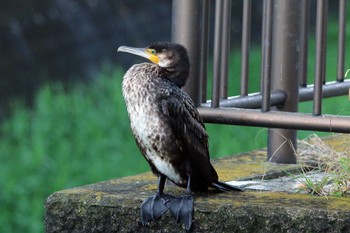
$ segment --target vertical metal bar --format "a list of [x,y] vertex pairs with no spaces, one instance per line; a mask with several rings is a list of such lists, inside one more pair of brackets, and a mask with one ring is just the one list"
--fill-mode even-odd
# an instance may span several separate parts
[[326,64],[325,63],[326,43],[325,39],[326,29],[326,13],[328,0],[318,0],[317,3],[316,27],[316,50],[315,67],[314,88],[313,115],[320,115],[322,110],[322,89],[323,83],[325,79],[325,68]]
[[262,90],[262,112],[266,112],[270,110],[270,85],[271,63],[271,55],[272,33],[272,14],[273,0],[264,0],[263,14],[262,47],[262,60],[261,64],[262,64],[261,70]]
[[326,0],[325,6],[325,10],[323,20],[324,29],[323,32],[324,50],[323,57],[324,65],[321,67],[323,67],[322,72],[323,72],[322,77],[323,77],[322,82],[322,84],[325,84],[326,82],[326,55],[327,47],[326,49],[327,41],[327,31],[328,13],[328,0]]
[[210,0],[203,0],[202,3],[202,21],[201,19],[202,25],[201,33],[200,52],[200,73],[201,81],[200,85],[201,89],[201,103],[205,103],[207,99],[207,74],[208,63],[209,41],[209,28],[210,6]]
[[[302,8],[302,2],[293,0],[279,0],[274,2],[273,17],[273,27],[272,38],[273,42],[272,46],[271,71],[271,89],[283,91],[288,96],[284,104],[276,109],[277,111],[298,112],[298,94],[300,70],[299,61],[300,63],[300,35],[302,24],[301,20]],[[281,129],[268,129],[268,161],[279,163],[296,163],[296,158],[295,154],[297,142],[297,130]]]
[[221,52],[222,44],[221,46],[222,40],[222,22],[223,4],[223,0],[219,0],[215,2],[215,9],[214,42],[213,63],[213,78],[212,91],[212,95],[211,108],[215,108],[219,107],[219,103],[220,99],[219,100],[220,90],[220,77],[221,69],[220,71],[221,65]]
[[172,41],[184,45],[187,49],[189,54],[190,64],[190,74],[184,89],[191,97],[197,106],[200,104],[200,86],[198,85],[199,81],[199,70],[200,42],[199,35],[200,4],[201,0],[173,0],[172,5]]
[[250,43],[251,21],[251,0],[247,0],[243,1],[243,7],[242,38],[242,48],[241,69],[241,82],[240,95],[243,96],[247,96],[248,94],[249,71],[249,57]]
[[222,28],[221,57],[221,63],[220,84],[220,97],[221,99],[225,99],[227,98],[228,86],[228,68],[230,53],[230,42],[231,20],[231,0],[223,0],[223,8],[222,21],[223,25]]
[[339,82],[343,82],[344,80],[344,70],[345,50],[345,39],[346,19],[346,9],[347,11],[346,4],[346,0],[339,0],[339,23],[338,42],[338,61],[337,72],[337,76],[336,80]]
[[300,49],[300,64],[299,62],[300,68],[300,78],[299,82],[300,86],[305,87],[307,86],[307,75],[308,55],[308,46],[309,26],[309,16],[310,4],[309,0],[302,0],[301,19],[301,23],[300,42],[301,44]]
[[266,20],[267,16],[266,11],[267,7],[267,0],[263,0],[262,11],[262,22],[261,47],[261,64],[260,73],[261,71],[260,77],[261,75],[260,82],[260,86],[261,94],[262,94],[264,82],[264,78],[265,60],[265,55],[266,45],[265,47],[266,41]]

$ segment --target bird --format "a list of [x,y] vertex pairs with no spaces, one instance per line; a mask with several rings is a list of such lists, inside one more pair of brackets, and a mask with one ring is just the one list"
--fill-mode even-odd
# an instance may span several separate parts
[[[193,193],[200,192],[207,192],[209,188],[217,189],[223,191],[243,191],[239,188],[219,181],[217,173],[210,161],[208,143],[208,135],[204,124],[194,103],[188,94],[181,89],[185,85],[189,75],[190,65],[187,50],[180,44],[169,42],[155,42],[144,48],[138,48],[126,46],[120,46],[117,52],[125,52],[143,57],[151,61],[133,65],[124,75],[122,83],[122,91],[130,121],[131,130],[139,149],[149,164],[152,171],[158,178],[158,188],[156,194],[146,199],[141,205],[141,220],[143,225],[150,221],[158,220],[162,215],[169,210],[177,222],[183,223],[187,231],[192,227],[193,203]],[[164,193],[164,187],[167,179],[176,185],[186,189],[186,193],[179,197]]]

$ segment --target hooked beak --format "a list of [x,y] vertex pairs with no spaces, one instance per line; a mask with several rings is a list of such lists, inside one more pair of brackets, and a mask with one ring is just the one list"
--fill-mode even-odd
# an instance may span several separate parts
[[159,62],[159,58],[155,54],[151,54],[148,50],[147,48],[137,48],[126,46],[120,46],[117,51],[118,52],[124,52],[129,53],[146,58],[147,59],[154,63],[158,64]]

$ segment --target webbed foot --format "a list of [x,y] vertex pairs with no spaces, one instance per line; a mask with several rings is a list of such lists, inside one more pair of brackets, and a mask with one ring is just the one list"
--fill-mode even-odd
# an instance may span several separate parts
[[192,224],[193,206],[193,196],[190,194],[186,194],[180,197],[175,197],[169,200],[166,204],[166,205],[177,222],[184,224],[186,230],[190,230]]
[[144,226],[147,222],[159,219],[168,209],[166,205],[167,201],[168,203],[170,199],[176,198],[172,196],[165,194],[158,194],[158,193],[154,195],[149,197],[150,198],[145,199],[141,205],[141,221]]

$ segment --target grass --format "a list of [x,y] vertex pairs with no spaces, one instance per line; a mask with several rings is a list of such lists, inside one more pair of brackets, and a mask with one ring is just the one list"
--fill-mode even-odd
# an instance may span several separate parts
[[[332,145],[327,145],[316,135],[312,135],[304,140],[300,141],[301,150],[299,152],[298,159],[301,165],[301,183],[300,190],[309,193],[310,195],[329,196],[349,196],[350,192],[350,152],[349,147],[342,151],[337,151],[333,149]],[[311,176],[309,172],[311,167],[312,172],[324,172],[322,178],[318,180]],[[346,145],[350,142],[345,138],[340,143]]]
[[[119,69],[112,71],[106,70],[91,84],[80,84],[66,90],[58,83],[48,84],[38,92],[34,106],[30,108],[25,107],[20,101],[13,101],[12,116],[0,124],[0,184],[1,189],[0,202],[1,206],[0,225],[0,232],[43,232],[43,226],[44,200],[54,191],[100,181],[149,171],[148,165],[141,156],[132,137],[129,127],[126,111],[121,93],[121,79],[123,72]],[[266,146],[266,129],[249,127],[218,125],[206,125],[210,136],[210,151],[212,158],[243,152]],[[349,111],[348,97],[338,97],[332,99],[324,100],[324,113],[348,115]],[[260,48],[252,48],[251,63],[251,81],[250,92],[259,90]],[[230,77],[239,77],[239,52],[233,48],[230,66]],[[329,47],[327,57],[328,66],[335,67],[335,47],[333,41]],[[313,103],[301,103],[300,112],[311,112]],[[238,84],[230,82],[230,96],[238,93]],[[327,77],[334,79],[336,71],[327,69]],[[311,132],[300,132],[299,137],[304,138]],[[310,62],[309,73],[311,78],[313,64]],[[314,53],[310,52],[310,60],[314,58]],[[350,68],[350,60],[345,65]],[[349,168],[345,166],[344,170],[348,172]],[[344,165],[349,164],[345,160]]]

